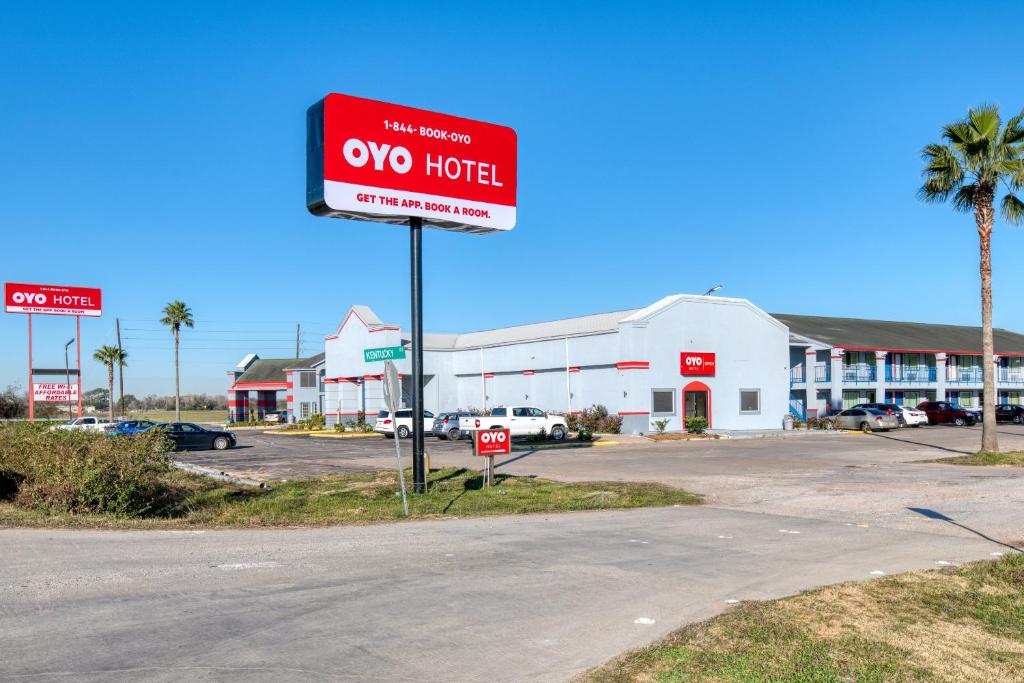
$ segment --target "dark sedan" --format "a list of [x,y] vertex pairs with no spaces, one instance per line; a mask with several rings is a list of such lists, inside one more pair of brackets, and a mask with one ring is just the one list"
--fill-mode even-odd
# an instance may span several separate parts
[[222,450],[236,446],[237,441],[234,433],[225,431],[207,429],[194,423],[161,423],[149,428],[162,431],[174,444],[176,450],[198,450],[207,449]]
[[1006,422],[1016,424],[1020,424],[1024,423],[1024,406],[1012,404],[1001,404],[995,406],[996,422]]

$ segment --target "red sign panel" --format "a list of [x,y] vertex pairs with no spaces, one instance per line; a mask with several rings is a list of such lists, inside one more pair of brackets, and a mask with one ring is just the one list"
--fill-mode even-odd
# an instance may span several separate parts
[[59,315],[77,315],[95,317],[100,316],[102,311],[102,300],[101,289],[94,288],[15,283],[7,282],[4,286],[4,295],[5,311],[9,313],[25,313]]
[[501,455],[510,454],[511,450],[511,443],[510,430],[506,429],[493,429],[491,430],[482,430],[474,433],[474,439],[476,440],[477,454],[481,456]]
[[715,376],[716,362],[715,353],[691,352],[681,352],[680,369],[682,375],[691,376]]
[[513,128],[408,107],[339,94],[330,94],[307,112],[307,206],[313,214],[402,224],[412,216],[422,217],[425,225],[460,231],[481,232],[513,229],[516,219],[517,137]]

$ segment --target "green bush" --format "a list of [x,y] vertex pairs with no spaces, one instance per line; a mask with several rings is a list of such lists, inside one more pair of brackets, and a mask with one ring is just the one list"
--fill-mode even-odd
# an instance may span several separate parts
[[334,432],[344,433],[346,430],[346,424],[342,421],[339,420],[334,426]]
[[621,431],[622,420],[621,416],[609,414],[605,406],[599,404],[568,415],[566,417],[569,431],[577,433],[580,440],[592,440],[593,433],[609,433],[616,434]]
[[690,417],[685,420],[686,431],[695,434],[703,434],[708,427],[708,420],[704,417]]
[[146,432],[131,436],[110,437],[103,433],[81,430],[48,430],[44,427],[23,423],[0,425],[0,495],[21,507],[47,510],[53,512],[102,512],[122,516],[141,516],[157,508],[169,493],[160,478],[170,467],[170,442],[160,432]]
[[658,434],[664,434],[668,425],[670,422],[670,420],[666,418],[661,418],[663,419],[655,420],[653,423]]

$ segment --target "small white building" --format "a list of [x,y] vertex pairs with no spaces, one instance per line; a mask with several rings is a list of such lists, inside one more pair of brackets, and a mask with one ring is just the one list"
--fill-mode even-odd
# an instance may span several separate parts
[[[575,411],[599,404],[623,418],[623,432],[650,432],[655,420],[667,419],[669,430],[682,430],[685,416],[705,416],[714,430],[778,429],[789,408],[789,333],[787,327],[744,299],[674,294],[644,308],[461,334],[426,334],[424,338],[424,406],[430,412],[524,404],[556,412]],[[353,420],[360,411],[372,415],[384,407],[380,383],[383,362],[364,362],[363,349],[409,345],[408,336],[395,325],[384,323],[367,306],[353,306],[325,345],[323,410],[328,422]],[[396,363],[402,376],[406,405],[411,401],[411,355]]]

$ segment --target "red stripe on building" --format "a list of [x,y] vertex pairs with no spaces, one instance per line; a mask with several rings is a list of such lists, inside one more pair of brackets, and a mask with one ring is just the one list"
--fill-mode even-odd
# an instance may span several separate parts
[[286,400],[288,403],[292,403],[294,400],[292,395],[288,395],[286,396]]
[[568,372],[571,373],[578,373],[581,371],[580,367],[576,366],[571,366],[573,367],[569,367]]
[[618,414],[619,416],[638,415],[649,415],[649,411],[619,411]]
[[365,380],[369,380],[380,381],[384,378],[382,374],[379,375],[364,375],[363,378]]
[[484,373],[484,375],[483,375],[485,379],[493,379],[495,375],[492,373]]
[[535,370],[523,370],[522,373],[525,376],[531,376],[535,374]]
[[621,361],[615,364],[618,370],[630,370],[649,369],[650,364],[649,361]]

